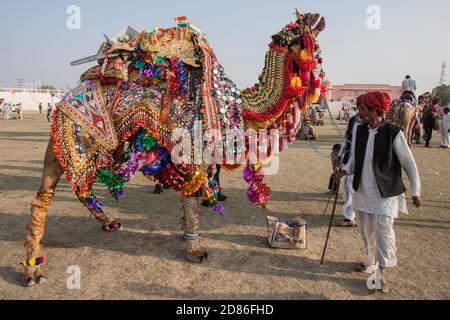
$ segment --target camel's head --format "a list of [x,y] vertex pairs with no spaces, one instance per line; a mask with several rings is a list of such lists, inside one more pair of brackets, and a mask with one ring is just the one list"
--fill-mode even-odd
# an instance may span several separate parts
[[272,37],[273,41],[271,45],[272,49],[284,51],[287,58],[284,72],[284,76],[288,81],[288,94],[297,101],[304,107],[309,103],[316,103],[323,92],[322,80],[326,76],[322,69],[322,62],[320,46],[317,40],[321,32],[325,29],[326,25],[324,17],[320,18],[320,14],[310,13],[302,14],[296,8],[296,15],[297,19],[295,23],[291,23],[284,27],[282,31]]
[[292,116],[296,117],[293,108],[295,104],[301,111],[311,103],[317,103],[326,90],[323,84],[324,73],[322,67],[322,60],[320,47],[317,39],[319,35],[326,27],[325,19],[318,14],[307,13],[303,14],[296,10],[297,20],[287,25],[280,32],[273,36],[267,54],[264,68],[257,85],[244,91],[243,103],[244,109],[244,118],[249,126],[260,128],[272,128],[285,129]]
[[304,36],[307,35],[312,38],[317,46],[317,39],[321,32],[325,29],[326,26],[325,17],[320,18],[320,14],[311,13],[303,14],[296,9],[296,13],[297,19],[295,23],[290,23],[281,31],[272,37],[273,41],[278,45],[289,50],[298,56],[303,49],[308,49],[310,44],[305,42]]

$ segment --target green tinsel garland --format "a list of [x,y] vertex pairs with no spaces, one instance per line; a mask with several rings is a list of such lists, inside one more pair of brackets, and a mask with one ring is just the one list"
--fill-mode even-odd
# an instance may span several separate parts
[[132,148],[130,145],[130,147],[123,151],[122,154],[123,161],[126,162],[130,159],[130,156],[132,152]]
[[123,180],[122,176],[118,174],[114,174],[109,171],[105,170],[101,170],[97,175],[97,181],[101,183],[107,187],[110,191],[114,191],[116,189],[122,189],[126,184],[127,186],[128,182]]
[[153,150],[158,144],[156,140],[152,137],[150,136],[146,136],[143,140],[143,146],[144,146],[146,150]]

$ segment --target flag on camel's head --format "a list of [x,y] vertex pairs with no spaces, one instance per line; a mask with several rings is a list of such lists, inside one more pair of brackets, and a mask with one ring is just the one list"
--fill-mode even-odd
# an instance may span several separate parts
[[177,23],[178,27],[188,28],[187,27],[189,26],[189,22],[187,17],[185,16],[179,16],[181,17],[176,17],[175,20]]

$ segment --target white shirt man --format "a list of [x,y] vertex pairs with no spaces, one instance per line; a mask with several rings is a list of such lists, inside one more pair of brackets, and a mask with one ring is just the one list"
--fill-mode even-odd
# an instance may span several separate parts
[[450,124],[450,116],[449,109],[450,111],[449,107],[445,108],[441,116],[440,131],[441,129],[441,147],[446,149],[450,148],[449,136]]
[[10,119],[10,115],[12,108],[11,109],[11,104],[6,104],[4,107],[4,120],[8,120]]
[[409,91],[414,92],[417,90],[416,81],[412,79],[411,78],[410,76],[406,76],[405,80],[403,81],[402,86],[403,91]]

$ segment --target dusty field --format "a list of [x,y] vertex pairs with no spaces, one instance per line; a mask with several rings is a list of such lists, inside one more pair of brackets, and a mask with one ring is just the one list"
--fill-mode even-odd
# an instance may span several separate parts
[[[120,219],[125,225],[125,231],[109,235],[100,231],[100,227],[72,194],[65,179],[60,185],[48,217],[43,245],[43,254],[47,260],[46,272],[48,280],[45,286],[28,289],[21,286],[18,264],[24,257],[23,239],[29,212],[29,205],[39,187],[43,156],[49,134],[49,126],[45,118],[28,113],[23,121],[0,121],[0,299],[450,299],[450,184],[450,151],[435,148],[425,150],[421,145],[414,149],[422,179],[424,207],[418,210],[411,207],[409,216],[401,216],[396,225],[399,265],[391,274],[391,293],[387,295],[373,294],[365,287],[366,276],[351,272],[354,263],[363,257],[364,249],[356,229],[333,228],[325,265],[318,267],[330,216],[322,216],[328,196],[326,192],[330,170],[330,161],[317,156],[306,142],[296,142],[282,155],[279,175],[265,179],[274,189],[270,208],[264,211],[247,202],[245,194],[246,185],[239,172],[222,174],[224,193],[230,197],[225,206],[227,215],[224,219],[217,217],[209,209],[202,209],[201,224],[205,239],[204,243],[209,250],[210,259],[205,265],[190,265],[183,260],[183,243],[179,229],[181,204],[176,194],[171,191],[159,196],[152,195],[153,187],[138,174],[126,191],[126,197],[116,205],[102,186],[96,187],[109,215]],[[301,215],[309,222],[309,249],[297,251],[274,250],[266,247],[266,218],[269,214],[289,219]],[[319,151],[329,154],[332,144],[339,141],[337,133],[330,126],[320,129]],[[68,277],[67,268],[77,264],[81,269],[81,290],[69,290],[66,285]],[[433,140],[433,147],[439,146],[438,133]],[[339,205],[338,216],[343,211]]]

